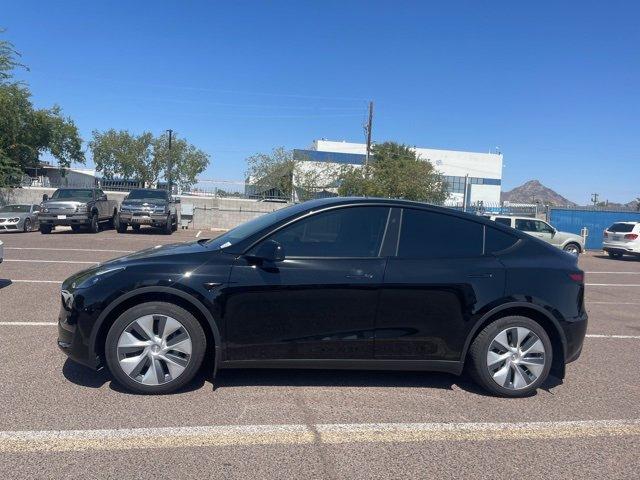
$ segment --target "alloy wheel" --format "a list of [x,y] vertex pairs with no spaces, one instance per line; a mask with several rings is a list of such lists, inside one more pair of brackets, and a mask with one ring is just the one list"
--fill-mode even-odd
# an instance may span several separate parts
[[546,355],[544,344],[534,332],[524,327],[510,327],[497,334],[490,344],[486,357],[487,367],[492,378],[499,386],[513,390],[519,390],[527,387],[538,379],[545,367]]
[[146,315],[131,322],[120,335],[117,345],[117,356],[119,365],[123,372],[137,382],[146,385],[160,385],[176,379],[184,372],[190,362],[192,351],[192,341],[184,325],[174,318],[164,315]]
[[579,250],[577,246],[573,244],[569,244],[571,245],[568,245],[563,249],[567,252],[574,255],[578,255],[579,254]]

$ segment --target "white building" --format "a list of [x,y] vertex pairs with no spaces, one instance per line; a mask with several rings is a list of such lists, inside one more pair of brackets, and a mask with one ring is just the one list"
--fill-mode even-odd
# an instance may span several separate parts
[[[468,203],[472,204],[479,201],[489,204],[496,204],[500,201],[503,155],[498,153],[483,153],[421,148],[415,147],[419,158],[430,161],[443,176],[448,185],[450,195],[448,203],[453,204],[462,203],[464,195],[465,176],[468,176]],[[364,164],[366,149],[365,143],[354,143],[323,140],[315,140],[310,148],[305,150],[301,149],[294,150],[294,156],[307,162],[310,168],[319,169],[326,163],[360,166]]]

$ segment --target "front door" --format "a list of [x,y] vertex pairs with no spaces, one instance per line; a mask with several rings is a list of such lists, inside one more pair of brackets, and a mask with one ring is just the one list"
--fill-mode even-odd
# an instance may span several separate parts
[[385,275],[385,284],[381,296],[375,336],[375,357],[379,359],[403,359],[445,361],[458,361],[463,350],[464,342],[478,312],[503,294],[505,277],[503,266],[496,257],[484,254],[484,224],[451,215],[416,209],[403,209],[397,255],[389,259]]
[[337,208],[313,214],[284,227],[263,240],[276,240],[284,248],[285,260],[268,265],[258,265],[244,257],[240,257],[232,268],[224,315],[227,333],[226,360],[297,359],[364,359],[373,357],[373,331],[380,290],[387,260],[380,253],[389,214],[388,207],[358,206]]

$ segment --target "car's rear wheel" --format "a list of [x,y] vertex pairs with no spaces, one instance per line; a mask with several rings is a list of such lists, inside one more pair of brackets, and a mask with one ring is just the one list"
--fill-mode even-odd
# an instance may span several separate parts
[[519,397],[530,395],[545,381],[551,368],[553,351],[550,339],[542,326],[529,318],[518,316],[508,316],[500,319],[486,326],[474,340],[469,351],[470,361],[470,373],[477,383],[489,391],[500,396]]
[[580,248],[578,244],[574,243],[568,243],[563,249],[565,252],[570,253],[574,255],[578,255],[580,252]]
[[118,218],[116,222],[116,228],[118,233],[125,233],[127,230],[127,224],[120,221],[119,218]]
[[167,215],[166,222],[163,226],[162,230],[163,234],[167,235],[171,235],[173,231],[172,224],[172,219],[171,215]]
[[173,304],[161,302],[149,302],[134,307],[124,312],[114,323],[109,330],[105,345],[105,356],[108,367],[118,383],[132,391],[145,394],[161,394],[175,391],[191,381],[198,371],[202,363],[206,349],[206,337],[201,325],[194,316],[184,309]]
[[50,234],[53,229],[53,226],[51,225],[45,224],[41,224],[40,227],[40,232],[43,234]]

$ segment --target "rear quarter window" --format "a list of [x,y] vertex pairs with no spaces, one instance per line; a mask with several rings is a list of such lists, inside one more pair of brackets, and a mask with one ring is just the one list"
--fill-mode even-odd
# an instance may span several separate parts
[[485,254],[496,254],[509,248],[515,244],[519,239],[513,235],[491,227],[486,225],[485,236]]
[[494,219],[495,222],[501,224],[508,226],[511,226],[511,218],[498,217]]
[[445,214],[414,209],[404,209],[402,219],[398,256],[404,258],[450,258],[473,257],[482,255],[483,241],[483,225],[476,222]]

